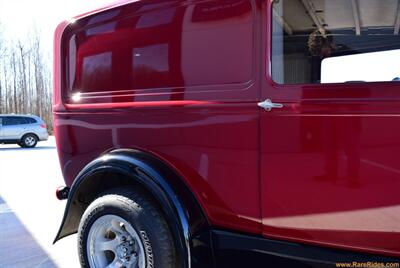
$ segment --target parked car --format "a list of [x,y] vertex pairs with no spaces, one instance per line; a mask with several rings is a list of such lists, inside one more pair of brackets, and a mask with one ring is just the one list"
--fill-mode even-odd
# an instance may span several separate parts
[[58,199],[68,199],[63,220],[55,241],[78,232],[79,257],[82,267],[334,267],[366,263],[398,264],[400,256],[400,84],[390,81],[398,72],[400,41],[397,1],[285,0],[143,0],[121,2],[74,18],[59,25],[55,33],[54,96],[53,112],[58,153],[66,185],[56,191]]
[[2,115],[0,113],[0,144],[17,144],[21,147],[26,148],[32,148],[36,146],[39,141],[46,141],[48,138],[48,134],[47,127],[45,123],[40,117],[32,115],[14,115],[16,114]]

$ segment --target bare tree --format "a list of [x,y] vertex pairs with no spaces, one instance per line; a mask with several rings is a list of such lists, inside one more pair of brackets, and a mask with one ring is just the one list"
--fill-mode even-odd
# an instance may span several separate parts
[[19,72],[20,80],[21,101],[22,103],[21,112],[26,114],[27,110],[27,106],[28,104],[27,97],[27,70],[26,65],[27,65],[26,61],[27,55],[29,51],[25,49],[24,45],[22,44],[21,40],[18,40],[17,46],[19,54],[20,66],[20,74]]
[[17,58],[16,52],[14,47],[12,47],[11,54],[11,63],[10,61],[12,73],[13,79],[13,109],[15,113],[18,113],[19,111],[17,93],[18,86],[17,81],[18,76],[17,67],[17,61],[16,56]]
[[[2,68],[3,62],[2,58],[3,59],[5,52],[5,46],[2,33],[2,26],[0,22],[0,73]],[[4,96],[3,89],[4,82],[3,80],[3,76],[0,75],[0,114],[2,114],[4,109],[3,94]]]
[[39,32],[34,29],[26,40],[7,40],[1,33],[1,26],[0,29],[0,113],[26,113],[35,114],[43,118],[52,131],[51,101],[52,97],[51,87],[52,83],[50,68],[51,62],[44,51],[42,46]]

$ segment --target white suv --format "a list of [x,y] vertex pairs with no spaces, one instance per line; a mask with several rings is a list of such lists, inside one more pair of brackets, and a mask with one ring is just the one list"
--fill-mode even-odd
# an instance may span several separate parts
[[38,141],[44,141],[48,139],[48,134],[47,127],[44,121],[39,117],[32,115],[0,115],[0,144],[17,144],[22,147],[27,148],[31,148],[35,147]]

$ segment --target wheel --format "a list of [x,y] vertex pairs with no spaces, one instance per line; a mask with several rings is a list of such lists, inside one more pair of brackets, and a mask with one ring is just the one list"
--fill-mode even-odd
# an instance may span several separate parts
[[20,146],[24,148],[32,148],[36,146],[38,141],[37,137],[35,135],[31,134],[28,134],[24,135],[20,143],[22,144]]
[[80,261],[82,267],[100,268],[107,267],[134,268],[145,268],[149,267],[160,268],[170,268],[177,267],[177,261],[176,252],[173,239],[168,226],[162,214],[148,197],[144,194],[131,190],[117,189],[110,193],[102,196],[93,201],[86,210],[83,215],[79,226],[78,235],[78,249]]

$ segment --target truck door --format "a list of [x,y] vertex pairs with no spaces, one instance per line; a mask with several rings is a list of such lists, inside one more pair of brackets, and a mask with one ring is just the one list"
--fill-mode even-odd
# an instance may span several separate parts
[[398,192],[400,185],[400,88],[399,82],[400,42],[399,32],[400,22],[397,12],[397,1],[341,1],[337,0],[313,1],[282,0],[278,1],[265,1],[265,28],[266,52],[265,77],[262,88],[263,102],[259,104],[261,111],[261,162],[263,234],[267,237],[330,247],[394,255],[400,255],[400,196]]

